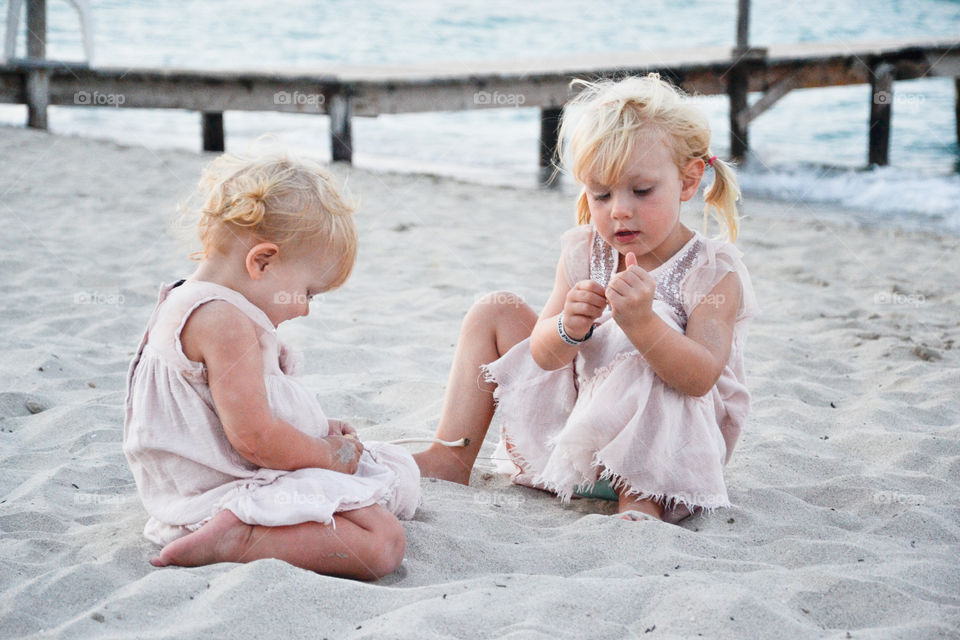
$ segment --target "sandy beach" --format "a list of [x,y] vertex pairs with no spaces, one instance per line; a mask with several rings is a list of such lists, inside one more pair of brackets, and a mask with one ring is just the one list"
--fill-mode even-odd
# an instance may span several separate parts
[[[190,274],[189,248],[168,233],[176,204],[190,194],[209,156],[133,147],[7,127],[0,130],[0,183],[3,229],[0,383],[0,637],[193,638],[948,638],[960,635],[960,366],[957,271],[959,237],[849,227],[835,222],[844,212],[797,202],[745,201],[741,246],[763,310],[750,332],[747,366],[754,410],[726,472],[733,507],[673,525],[612,519],[613,504],[581,499],[564,506],[545,493],[511,485],[507,477],[492,472],[496,427],[491,430],[469,487],[423,479],[424,502],[415,519],[405,523],[408,545],[402,569],[370,585],[321,576],[275,561],[155,570],[147,562],[156,549],[141,536],[146,517],[121,450],[125,373],[161,284]],[[348,285],[315,301],[310,316],[281,326],[280,335],[303,353],[306,379],[329,415],[350,420],[368,441],[433,435],[462,315],[479,295],[495,289],[514,290],[539,309],[551,289],[561,233],[573,224],[573,200],[561,193],[480,186],[436,177],[378,173],[338,165],[333,170],[359,199],[360,254]],[[692,205],[686,222],[700,229],[699,211]]]

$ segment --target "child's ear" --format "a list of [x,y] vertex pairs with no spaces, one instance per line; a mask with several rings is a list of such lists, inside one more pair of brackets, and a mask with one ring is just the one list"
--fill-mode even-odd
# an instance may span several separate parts
[[696,194],[704,173],[706,165],[702,159],[695,158],[690,161],[682,172],[682,182],[681,201],[688,201]]
[[254,246],[248,251],[245,261],[245,265],[248,275],[255,280],[259,280],[264,274],[268,266],[278,259],[279,248],[275,243],[264,242]]

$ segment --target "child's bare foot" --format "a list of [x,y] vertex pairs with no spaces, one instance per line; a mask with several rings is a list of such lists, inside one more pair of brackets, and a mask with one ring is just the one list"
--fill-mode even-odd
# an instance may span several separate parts
[[239,562],[248,546],[253,527],[242,522],[230,510],[224,510],[215,516],[198,530],[174,541],[165,546],[157,557],[151,559],[151,564],[157,567],[172,565],[190,567],[206,565],[221,562]]
[[450,481],[465,485],[469,485],[471,468],[453,453],[450,448],[440,445],[434,445],[426,450],[412,455],[420,469],[422,477],[436,478]]

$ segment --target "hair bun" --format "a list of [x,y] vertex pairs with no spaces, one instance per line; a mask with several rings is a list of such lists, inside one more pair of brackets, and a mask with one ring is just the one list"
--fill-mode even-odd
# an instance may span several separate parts
[[271,187],[266,183],[261,181],[238,190],[231,200],[225,211],[224,220],[242,227],[255,228],[262,226],[266,213],[266,201]]

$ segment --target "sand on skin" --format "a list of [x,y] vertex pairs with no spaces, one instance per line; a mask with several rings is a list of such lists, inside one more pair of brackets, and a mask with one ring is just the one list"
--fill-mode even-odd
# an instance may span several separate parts
[[[147,563],[155,549],[140,536],[145,517],[120,449],[124,374],[160,284],[188,274],[187,250],[166,234],[171,210],[192,188],[207,157],[4,128],[0,133],[3,226],[0,417],[0,637],[373,637],[714,637],[946,638],[960,633],[960,417],[957,336],[956,237],[857,229],[827,222],[841,212],[795,203],[747,201],[741,245],[765,313],[753,324],[747,372],[754,394],[754,412],[726,474],[734,507],[673,526],[613,520],[609,503],[582,500],[563,507],[547,494],[514,486],[491,471],[495,431],[488,438],[470,488],[424,479],[424,506],[406,528],[409,548],[402,570],[373,585],[318,576],[277,561],[157,571]],[[283,327],[280,334],[304,353],[307,380],[330,415],[351,420],[365,440],[432,434],[462,314],[480,293],[496,289],[513,289],[538,308],[549,294],[561,233],[572,221],[572,201],[564,194],[487,187],[427,177],[334,168],[361,198],[359,262],[349,285],[314,302],[311,316]],[[686,221],[700,225],[693,208]]]

